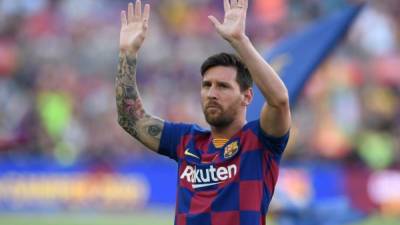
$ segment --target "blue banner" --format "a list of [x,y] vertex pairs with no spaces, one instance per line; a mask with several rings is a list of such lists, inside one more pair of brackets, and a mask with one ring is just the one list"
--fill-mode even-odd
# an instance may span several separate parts
[[[174,206],[176,195],[177,171],[176,163],[165,158],[165,160],[145,159],[111,167],[106,169],[98,165],[73,165],[66,167],[56,164],[51,161],[35,160],[21,164],[11,161],[3,160],[0,166],[0,212],[30,212],[85,211],[124,211],[128,212],[142,207]],[[367,211],[379,206],[388,206],[392,203],[400,203],[400,198],[397,190],[400,183],[400,171],[381,171],[373,173],[367,170],[347,168],[342,165],[333,163],[302,162],[287,164],[283,163],[280,169],[280,174],[271,205],[271,210],[296,210],[302,212],[324,209],[330,214],[339,210]],[[394,187],[392,192],[386,187]]]
[[[288,37],[277,44],[269,53],[265,54],[265,58],[274,68],[281,77],[288,89],[291,106],[294,106],[298,97],[304,86],[311,76],[313,72],[342,39],[346,33],[353,21],[360,11],[363,5],[350,6],[346,9],[315,23],[304,30]],[[254,85],[254,98],[252,103],[249,107],[247,117],[248,121],[258,119],[260,112],[265,100],[259,89]]]

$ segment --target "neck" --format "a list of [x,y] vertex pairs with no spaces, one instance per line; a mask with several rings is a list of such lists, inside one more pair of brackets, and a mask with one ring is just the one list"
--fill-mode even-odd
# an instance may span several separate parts
[[211,130],[212,138],[222,138],[229,139],[234,135],[244,126],[246,122],[244,118],[240,118],[242,119],[234,120],[232,123],[225,127],[219,127],[211,126]]

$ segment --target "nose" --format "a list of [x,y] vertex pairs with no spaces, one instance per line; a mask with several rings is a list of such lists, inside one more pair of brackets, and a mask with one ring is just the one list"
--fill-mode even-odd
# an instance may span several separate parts
[[214,85],[210,85],[212,86],[208,89],[207,96],[208,98],[215,99],[217,98],[217,90]]

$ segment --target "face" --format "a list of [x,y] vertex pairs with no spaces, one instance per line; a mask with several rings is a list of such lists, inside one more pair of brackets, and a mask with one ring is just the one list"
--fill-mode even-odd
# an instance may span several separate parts
[[201,91],[202,108],[207,122],[214,127],[225,127],[232,123],[243,111],[248,103],[246,92],[241,93],[239,85],[236,80],[236,69],[232,67],[216,66],[207,70],[203,77]]

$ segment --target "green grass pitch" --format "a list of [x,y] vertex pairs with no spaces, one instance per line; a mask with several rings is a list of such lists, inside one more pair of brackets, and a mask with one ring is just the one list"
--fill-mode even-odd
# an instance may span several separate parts
[[[0,213],[0,225],[172,225],[174,221],[173,211],[169,210],[163,211],[154,211],[136,212],[124,214],[114,213],[116,214],[104,213],[63,213],[41,214],[8,214]],[[376,216],[357,223],[346,225],[399,225],[400,218],[385,218],[380,216]],[[267,219],[269,225],[278,225],[273,223],[271,219]]]
[[70,225],[170,225],[174,223],[173,213],[168,214],[166,213],[156,213],[140,212],[142,213],[122,214],[111,214],[109,213],[105,214],[97,213],[95,214],[91,213],[87,214],[83,213],[63,214],[58,213],[50,214],[0,214],[0,225]]

